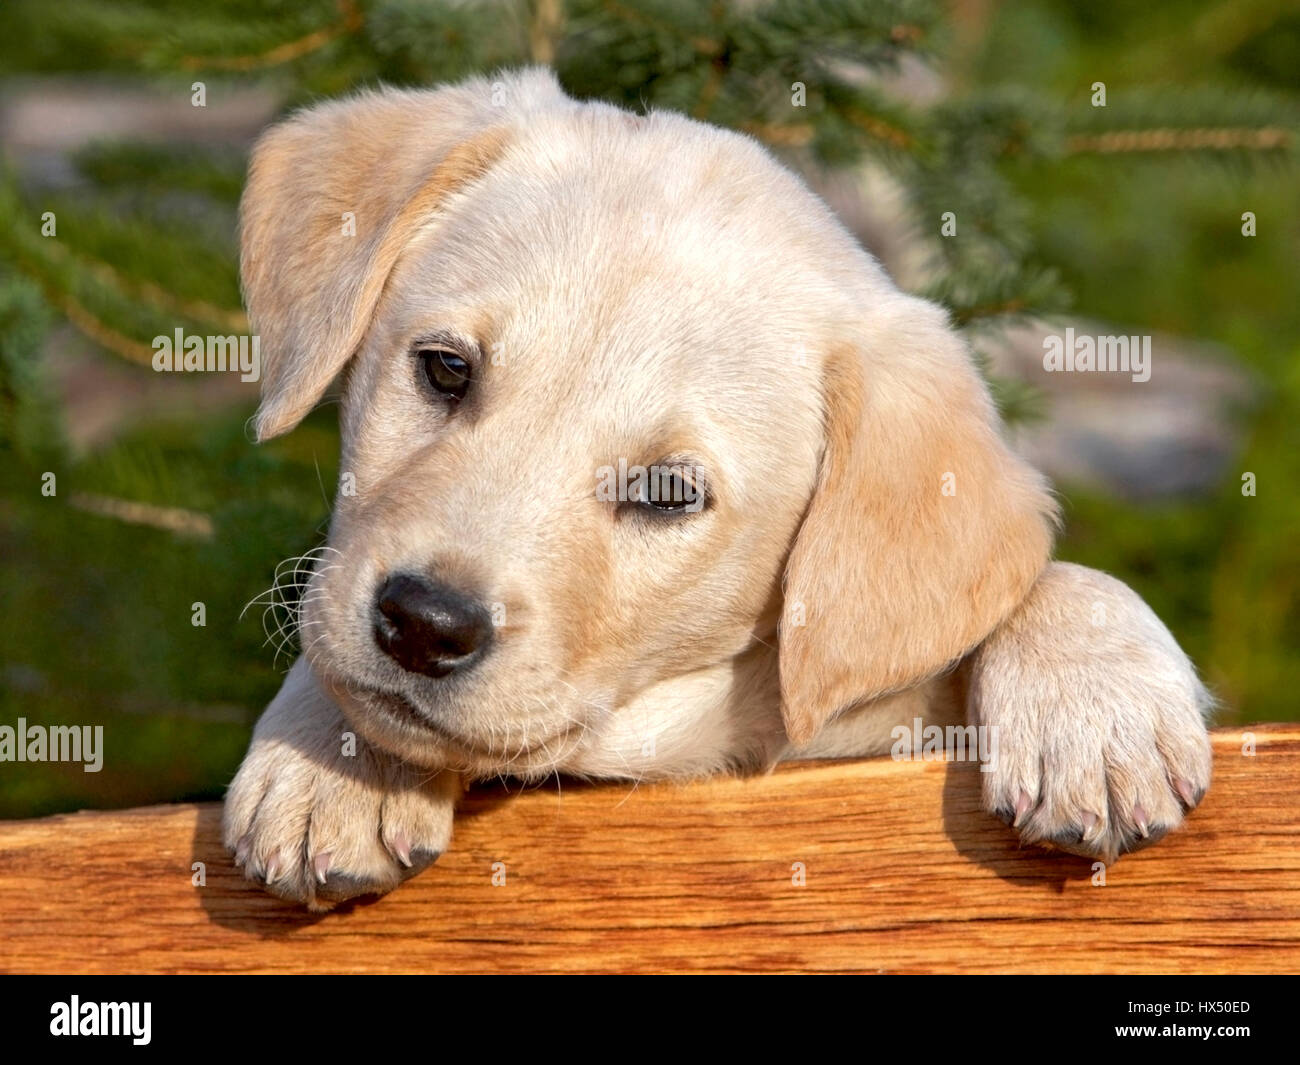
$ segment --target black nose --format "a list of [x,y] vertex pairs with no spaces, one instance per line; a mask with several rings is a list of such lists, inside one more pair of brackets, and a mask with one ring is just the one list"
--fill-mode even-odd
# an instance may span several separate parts
[[378,646],[406,670],[435,677],[442,677],[469,666],[484,654],[491,640],[493,628],[491,616],[484,606],[446,586],[413,575],[397,574],[388,578],[378,590],[374,620],[374,637]]

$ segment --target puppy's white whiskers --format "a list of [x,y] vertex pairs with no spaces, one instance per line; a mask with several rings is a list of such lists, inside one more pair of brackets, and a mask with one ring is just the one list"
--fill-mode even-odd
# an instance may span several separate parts
[[299,555],[282,560],[275,567],[271,586],[253,597],[241,610],[240,620],[252,606],[262,606],[262,626],[266,639],[262,646],[275,646],[274,660],[277,664],[282,653],[292,658],[294,644],[301,634],[303,609],[310,603],[319,602],[327,593],[322,587],[312,591],[312,581],[339,566],[337,561],[325,561],[332,555],[342,555],[340,550],[328,544],[321,544]]

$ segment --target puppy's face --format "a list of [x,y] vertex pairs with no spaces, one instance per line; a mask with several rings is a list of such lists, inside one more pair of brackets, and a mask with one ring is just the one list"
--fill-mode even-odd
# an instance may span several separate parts
[[301,631],[317,672],[329,678],[361,728],[400,748],[479,769],[549,767],[644,688],[728,661],[759,639],[774,641],[780,570],[815,481],[822,436],[818,383],[825,322],[811,312],[826,281],[775,227],[738,210],[735,196],[771,198],[773,181],[803,199],[802,191],[744,144],[689,144],[696,151],[678,151],[683,124],[597,112],[567,124],[567,140],[518,137],[488,173],[458,195],[402,252],[350,374],[345,395],[343,469],[355,480],[355,494],[338,498],[328,561],[312,582]]
[[[327,556],[304,596],[301,640],[314,668],[361,732],[407,758],[480,772],[546,772],[601,736],[624,707],[653,689],[718,675],[755,652],[779,655],[782,710],[789,735],[801,741],[844,705],[913,683],[969,648],[1021,599],[1046,558],[1050,505],[1038,481],[1001,447],[986,391],[936,309],[900,295],[805,188],[749,140],[667,114],[643,118],[565,99],[548,78],[531,73],[509,83],[517,106],[494,112],[488,84],[330,104],[273,131],[258,148],[243,206],[245,291],[268,358],[260,436],[287,430],[345,367],[342,474]],[[708,706],[698,694],[678,700],[682,731]]]

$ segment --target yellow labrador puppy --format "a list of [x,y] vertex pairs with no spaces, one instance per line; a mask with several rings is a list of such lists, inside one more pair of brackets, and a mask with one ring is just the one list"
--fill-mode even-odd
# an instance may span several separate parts
[[1208,787],[1211,757],[1203,719],[1210,700],[1174,639],[1133,591],[1102,573],[1050,561],[1056,512],[1045,481],[1005,446],[988,392],[941,308],[901,293],[812,193],[750,139],[666,112],[642,116],[567,98],[547,71],[426,91],[383,91],[317,106],[272,129],[256,147],[242,207],[244,289],[266,360],[258,438],[287,433],[344,372],[341,467],[348,481],[301,609],[302,655],[261,720],[226,802],[225,839],[250,877],[314,908],[392,888],[447,848],[462,781],[506,773],[537,779],[556,771],[596,778],[682,777],[762,767],[788,757],[884,754],[914,722],[984,726],[997,740],[983,779],[985,807],[1015,825],[1023,839],[1110,859],[1175,827]]

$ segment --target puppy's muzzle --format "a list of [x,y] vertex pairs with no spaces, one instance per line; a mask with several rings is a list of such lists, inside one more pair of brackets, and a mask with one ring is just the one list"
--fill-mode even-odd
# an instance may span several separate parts
[[445,585],[411,574],[397,574],[388,578],[378,589],[375,603],[373,632],[376,644],[405,670],[433,677],[443,677],[466,670],[485,655],[492,641],[493,627],[491,615],[483,604]]

